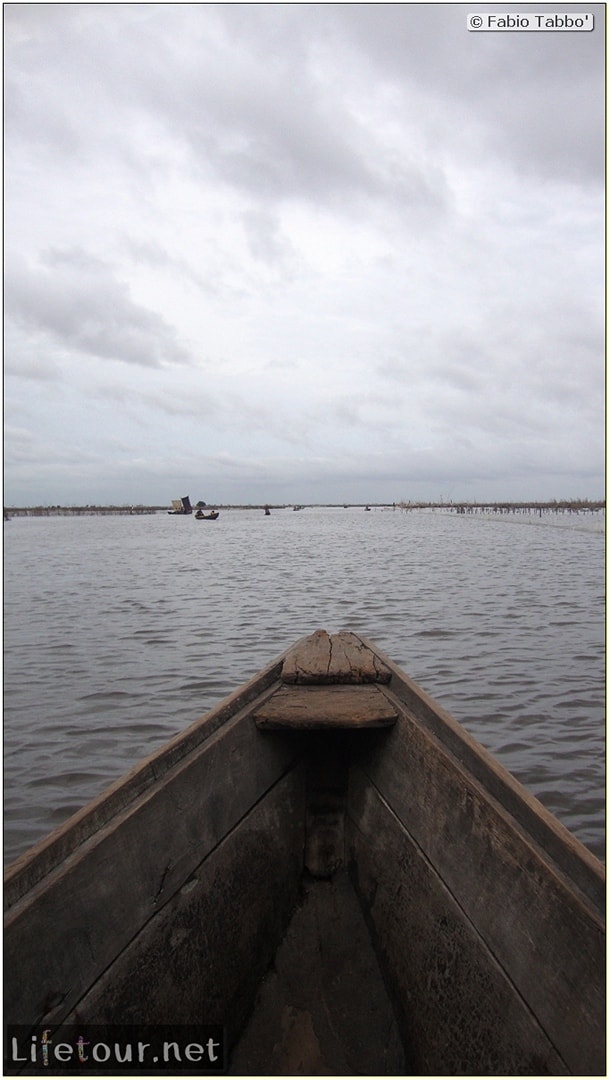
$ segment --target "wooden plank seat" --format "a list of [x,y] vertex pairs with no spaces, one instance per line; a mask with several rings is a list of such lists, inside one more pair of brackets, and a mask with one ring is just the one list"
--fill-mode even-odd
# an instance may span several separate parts
[[387,727],[396,723],[398,713],[392,701],[375,685],[357,687],[341,685],[337,686],[281,687],[254,711],[254,720],[260,729],[297,729],[302,730],[325,729],[351,729]]
[[286,729],[297,730],[375,728],[392,726],[398,718],[396,706],[380,688],[380,684],[388,684],[391,678],[390,670],[356,634],[348,633],[330,635],[322,629],[297,643],[285,656],[281,673],[281,684],[270,697],[255,710],[254,719],[260,729]]

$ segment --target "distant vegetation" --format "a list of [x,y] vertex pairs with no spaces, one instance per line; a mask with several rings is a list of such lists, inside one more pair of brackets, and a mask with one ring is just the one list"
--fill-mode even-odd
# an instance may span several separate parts
[[605,500],[594,501],[586,499],[567,499],[563,500],[553,500],[546,502],[529,501],[523,502],[457,502],[421,503],[402,502],[398,504],[401,509],[441,508],[459,513],[486,512],[504,513],[517,512],[587,512],[605,510]]
[[[309,504],[310,506],[345,507],[387,509],[396,509],[404,511],[424,509],[437,509],[457,513],[541,513],[546,512],[575,513],[605,510],[605,500],[574,499],[554,500],[545,502],[537,501],[511,502],[462,502],[448,501],[432,502],[403,500],[391,503],[361,503]],[[54,505],[50,506],[4,507],[4,518],[23,516],[119,515],[144,515],[167,511],[168,506],[152,505],[124,505],[120,506],[104,505],[67,506]],[[290,509],[294,505],[304,508],[302,504],[237,504],[230,505],[213,503],[218,509],[238,509],[263,510],[266,505],[272,510]]]
[[111,506],[92,505],[82,506],[67,506],[54,505],[50,506],[14,507],[4,507],[4,517],[23,516],[60,516],[83,515],[152,514],[168,508],[159,506]]

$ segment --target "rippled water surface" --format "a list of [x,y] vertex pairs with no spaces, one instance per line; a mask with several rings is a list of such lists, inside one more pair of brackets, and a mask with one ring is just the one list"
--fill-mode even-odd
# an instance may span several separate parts
[[299,512],[223,511],[215,524],[166,515],[141,516],[17,518],[5,525],[5,857],[9,861],[66,818],[143,757],[178,732],[303,635],[318,629],[360,631],[383,649],[445,707],[600,858],[604,856],[604,515],[458,515],[441,512],[307,508]]

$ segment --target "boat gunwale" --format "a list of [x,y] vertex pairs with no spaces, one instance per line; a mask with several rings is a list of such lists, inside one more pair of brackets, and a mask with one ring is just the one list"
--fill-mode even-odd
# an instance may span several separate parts
[[277,682],[285,654],[281,655],[177,734],[120,776],[75,813],[15,859],[4,871],[4,911],[8,912],[24,896],[51,873],[97,832],[102,829],[159,781],[175,766],[212,737],[220,728]]
[[[489,798],[494,799],[541,851],[588,900],[605,914],[605,867],[572,833],[445,709],[386,654],[362,634],[352,634],[387,665],[392,675],[390,684],[386,687],[413,716],[482,787]],[[5,869],[5,911],[9,909],[91,837],[165,776],[171,768],[204,743],[224,724],[264,694],[277,688],[286,655],[307,640],[307,636],[300,639],[259,672],[116,780],[63,823],[21,855]]]
[[[558,894],[567,894],[584,919],[597,926],[600,931],[605,932],[605,911],[602,900],[600,904],[553,858],[535,836],[496,796],[472,770],[455,756],[446,744],[422,724],[396,695],[384,688],[389,697],[397,701],[402,720],[419,729],[424,739],[434,746],[436,752],[459,780],[462,789],[468,792],[479,804],[487,807],[497,821],[527,855],[527,859],[520,860],[519,865],[528,865],[528,872],[553,882]],[[376,775],[376,767],[370,768],[366,760],[360,760],[355,765],[382,803],[387,811],[406,832],[430,866],[439,873],[438,866],[428,847],[417,837],[404,810],[398,807]],[[478,935],[484,940],[475,920],[470,918],[462,905],[462,912],[475,928]],[[452,895],[456,895],[453,887],[439,874],[440,879]]]
[[[496,801],[536,846],[561,872],[600,912],[605,922],[605,865],[488,750],[449,712],[442,706],[386,654],[362,635],[357,635],[365,646],[372,649],[392,671],[392,679],[389,686],[382,688],[394,694],[404,706],[412,710],[414,719],[432,735],[482,787],[488,797]],[[404,687],[406,696],[397,692],[400,686]],[[419,703],[419,708],[413,708],[415,702]]]
[[[603,994],[604,867],[532,794],[446,710],[368,639],[351,633],[387,667],[391,680],[377,688],[399,714],[394,728],[360,730],[347,720],[330,743],[326,734],[284,729],[259,735],[255,710],[282,687],[282,667],[288,650],[141,762],[7,869],[13,892],[6,923],[14,958],[23,956],[24,976],[17,984],[14,1009],[28,1004],[40,961],[24,944],[40,924],[40,900],[58,943],[69,926],[73,953],[55,948],[44,989],[69,983],[72,998],[56,1006],[64,1011],[94,998],[115,963],[131,963],[129,949],[151,941],[145,935],[171,923],[174,913],[206,893],[212,879],[223,884],[210,902],[224,912],[236,881],[215,862],[225,842],[240,835],[252,841],[255,829],[237,830],[274,793],[260,841],[247,848],[250,871],[275,842],[277,816],[290,825],[292,873],[303,865],[299,854],[312,826],[311,810],[327,812],[328,794],[344,776],[342,843],[347,868],[358,876],[362,857],[364,891],[357,894],[374,931],[389,902],[400,935],[407,921],[398,903],[406,873],[403,904],[415,897],[435,914],[430,897],[446,893],[469,934],[474,935],[512,993],[523,1003],[557,1054],[575,1069],[571,1017],[576,990],[580,1011],[573,1022],[579,1041],[593,1033],[593,1051],[583,1059],[596,1065],[604,1030],[598,1005]],[[408,842],[407,857],[386,861],[398,869],[387,881],[375,861],[386,834],[385,817]],[[538,961],[548,966],[564,980],[553,996],[540,980]],[[275,794],[289,777],[296,800],[291,811]],[[516,915],[507,929],[500,898],[514,896]],[[109,906],[96,881],[107,876],[114,903]],[[392,972],[391,984],[410,955],[408,945]],[[81,897],[73,912],[65,912],[65,896]],[[381,951],[393,940],[382,932],[374,940]],[[90,948],[78,953],[78,934],[84,930]],[[384,815],[368,814],[373,794]],[[457,939],[447,936],[447,957]],[[109,875],[95,873],[98,866],[112,869]],[[354,845],[356,833],[370,844]],[[202,858],[193,871],[192,853]],[[156,847],[141,840],[156,836]],[[317,693],[315,685],[297,694]],[[116,887],[127,880],[127,894]],[[421,865],[427,874],[410,873]],[[329,826],[323,815],[316,825]]]
[[[477,944],[492,969],[497,972],[515,997],[523,1006],[532,1023],[548,1042],[548,1048],[557,1057],[556,1068],[559,1061],[565,1066],[556,1071],[545,1068],[540,1070],[554,1076],[565,1073],[581,1075],[581,1068],[570,1069],[565,1051],[554,1036],[553,1026],[540,1012],[540,999],[528,992],[519,975],[518,962],[516,968],[511,961],[511,954],[506,951],[498,937],[488,932],[490,927],[482,928],[469,906],[463,904],[463,897],[445,876],[436,859],[430,857],[415,835],[410,832],[409,826],[382,790],[361,766],[359,769],[361,788],[372,794],[383,815],[396,827],[397,835],[402,833],[416,860],[427,876],[434,880],[437,896],[442,896],[446,905],[444,912],[446,918],[447,910],[452,909],[456,919]],[[370,876],[362,882],[357,880],[357,875],[361,874],[360,854],[363,849],[375,852],[375,845],[370,844],[370,834],[367,828],[363,828],[356,809],[356,813],[350,814],[350,832],[352,865],[356,867],[356,887],[364,904],[370,903],[369,917],[376,928],[370,932],[376,934],[379,927],[379,916],[375,919],[371,909],[378,900],[381,889],[370,892]],[[585,923],[603,933],[605,929],[591,913],[591,904],[583,911],[581,904],[581,897],[569,890],[570,902],[576,905],[573,909],[578,914],[579,907]],[[392,973],[393,958],[379,941],[382,958],[382,970],[389,975],[387,985],[395,989],[397,985]],[[396,893],[394,878],[394,889],[385,885],[385,903],[390,898],[390,905],[393,911],[401,889]],[[412,1004],[417,999],[418,1005],[425,996],[420,982],[419,993],[417,987],[411,987],[411,994],[407,999]],[[405,1039],[408,1043],[410,1024],[415,1021],[411,1013],[406,1013],[404,1018],[407,1034]],[[398,997],[392,997],[400,1014],[401,1004],[405,999],[398,989]],[[447,1070],[436,1064],[430,1075],[446,1075]],[[565,880],[557,880],[558,894],[566,889]],[[377,866],[378,874],[371,875],[376,883],[383,874],[383,869]],[[419,967],[415,962],[415,969],[424,972],[430,969],[424,962]],[[554,873],[544,859],[541,866],[548,873]],[[396,925],[402,927],[405,921],[397,916]],[[456,959],[449,946],[447,961],[450,965],[451,954]],[[434,1042],[438,1041],[438,1028],[432,1036]],[[517,1075],[503,1070],[500,1075]],[[466,1068],[466,1075],[471,1075],[471,1068]],[[521,841],[527,844],[527,837],[521,837]],[[401,950],[396,947],[396,955],[401,955]],[[501,808],[494,807],[494,812],[501,812]],[[450,928],[450,919],[444,925]],[[413,955],[409,949],[409,962]],[[592,1070],[592,1075],[598,1075],[596,1070]],[[438,916],[438,910],[430,902]],[[533,1071],[539,1076],[539,1068]],[[425,906],[425,896],[421,907]],[[487,1068],[482,1070],[487,1076]],[[490,1070],[491,1076],[495,1070]]]

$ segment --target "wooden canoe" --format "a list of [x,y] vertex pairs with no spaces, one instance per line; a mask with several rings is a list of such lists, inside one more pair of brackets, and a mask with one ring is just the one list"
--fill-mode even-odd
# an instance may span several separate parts
[[304,639],[10,866],[5,878],[5,1023],[26,1025],[97,1024],[223,1024],[233,1074],[605,1075],[605,877],[602,865],[453,719],[380,651],[359,635],[317,633]]

